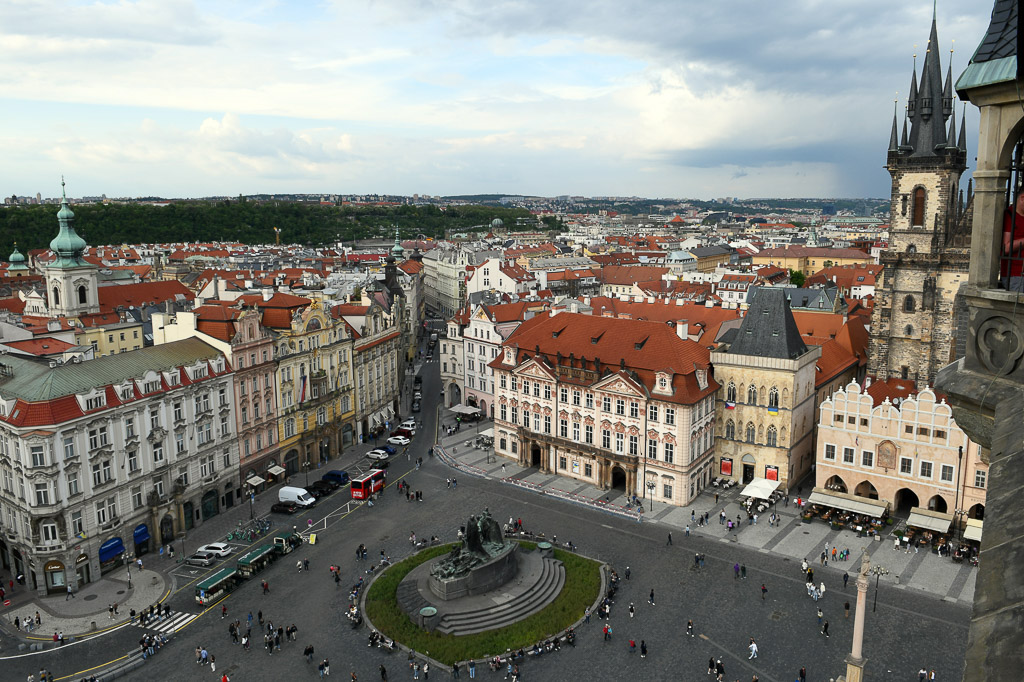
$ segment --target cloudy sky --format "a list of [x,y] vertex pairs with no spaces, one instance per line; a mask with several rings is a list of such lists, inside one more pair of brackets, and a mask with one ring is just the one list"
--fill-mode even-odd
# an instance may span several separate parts
[[[194,196],[264,192],[581,194],[711,198],[721,196],[888,196],[889,178],[883,168],[896,92],[903,110],[915,51],[923,59],[933,8],[929,0],[322,0],[0,0],[0,195],[55,195],[63,172],[71,194]],[[991,0],[945,0],[938,3],[939,48],[945,73],[952,45],[954,77],[962,71],[988,25]],[[978,116],[968,107],[969,159],[974,156]]]

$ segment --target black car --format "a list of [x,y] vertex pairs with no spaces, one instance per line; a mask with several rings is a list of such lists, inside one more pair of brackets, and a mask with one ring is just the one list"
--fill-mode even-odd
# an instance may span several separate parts
[[291,503],[283,502],[279,502],[272,505],[270,512],[277,513],[292,514],[296,512],[297,506]]
[[315,481],[306,486],[306,490],[315,496],[315,492],[319,492],[323,496],[331,494],[336,488],[336,486],[329,482],[320,480],[321,481]]

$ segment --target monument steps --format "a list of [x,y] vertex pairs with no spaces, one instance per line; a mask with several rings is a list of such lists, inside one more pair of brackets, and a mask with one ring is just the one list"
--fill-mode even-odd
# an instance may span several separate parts
[[492,630],[512,624],[545,607],[555,599],[564,585],[565,573],[562,562],[554,559],[543,559],[541,573],[534,585],[523,593],[500,605],[486,605],[474,610],[454,614],[450,613],[443,616],[436,630],[446,634],[465,635]]

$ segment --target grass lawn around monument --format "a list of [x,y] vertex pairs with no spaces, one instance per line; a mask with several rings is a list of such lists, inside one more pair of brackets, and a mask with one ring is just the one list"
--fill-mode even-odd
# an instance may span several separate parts
[[[569,552],[556,549],[553,556],[564,564],[565,576],[564,586],[554,601],[542,610],[517,623],[478,634],[459,636],[421,630],[401,609],[396,598],[398,586],[408,573],[421,564],[450,552],[456,544],[449,544],[425,550],[390,567],[373,582],[367,594],[365,606],[367,617],[380,632],[402,644],[445,664],[488,657],[531,645],[563,631],[583,616],[585,608],[596,601],[601,585],[600,563]],[[535,543],[519,542],[523,550],[535,549]]]

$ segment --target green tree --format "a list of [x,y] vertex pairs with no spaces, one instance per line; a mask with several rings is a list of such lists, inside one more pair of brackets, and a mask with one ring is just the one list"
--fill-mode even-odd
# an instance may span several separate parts
[[802,271],[790,269],[790,283],[797,287],[802,287],[805,282],[805,276]]

